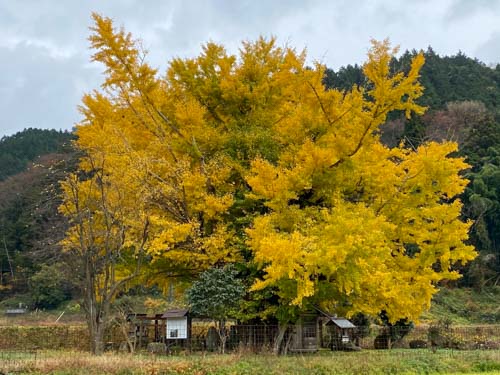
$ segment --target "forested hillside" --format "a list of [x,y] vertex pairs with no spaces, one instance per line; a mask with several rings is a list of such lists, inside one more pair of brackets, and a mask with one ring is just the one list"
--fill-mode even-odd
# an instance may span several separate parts
[[[30,284],[33,277],[40,279],[39,270],[45,270],[46,283],[60,287],[59,283],[53,284],[54,276],[58,276],[55,265],[58,261],[60,251],[58,243],[64,234],[66,223],[57,211],[60,200],[59,182],[67,172],[73,169],[76,161],[71,144],[72,134],[53,130],[28,129],[9,137],[4,137],[0,142],[0,274],[0,296],[5,295],[31,292],[31,302],[42,307],[41,299],[46,298],[36,294],[38,288]],[[52,267],[47,275],[47,266]],[[50,302],[44,304],[50,306]]]
[[30,128],[10,136],[0,138],[0,182],[10,176],[23,171],[27,167],[28,163],[34,161],[38,156],[54,153],[61,153],[69,147],[69,141],[73,138],[72,133],[53,130],[46,130]]
[[[424,52],[425,64],[422,68],[420,81],[424,87],[424,95],[418,100],[420,104],[427,106],[431,109],[444,109],[447,103],[457,101],[480,101],[490,110],[497,109],[500,105],[500,65],[489,67],[476,59],[468,57],[461,53],[453,56],[440,56],[430,47]],[[361,65],[349,65],[336,71],[327,68],[324,82],[327,87],[333,88],[348,89],[355,85],[364,85],[365,81]],[[411,60],[419,51],[405,51],[399,58],[392,60],[391,65],[394,71],[408,71]]]

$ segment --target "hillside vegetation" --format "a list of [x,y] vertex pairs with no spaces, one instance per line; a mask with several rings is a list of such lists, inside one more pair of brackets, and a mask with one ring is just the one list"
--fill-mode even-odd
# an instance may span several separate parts
[[63,286],[65,277],[58,270],[57,264],[61,256],[60,248],[58,243],[64,234],[66,222],[57,212],[61,200],[59,182],[67,172],[73,170],[76,160],[70,141],[75,137],[71,134],[51,130],[27,129],[10,137],[5,137],[0,140],[0,228],[0,300],[12,297],[22,297],[19,301],[32,307],[52,307],[68,297],[68,292],[60,291],[68,288]]
[[421,319],[424,323],[449,320],[454,326],[461,325],[500,324],[500,287],[494,287],[484,288],[481,292],[468,288],[442,288],[433,298],[430,311],[424,314]]
[[28,128],[11,136],[5,136],[0,139],[0,182],[9,177],[25,170],[30,162],[34,162],[38,158],[44,155],[55,153],[61,153],[66,151],[71,147],[70,142],[74,137],[71,133],[53,130],[48,130]]

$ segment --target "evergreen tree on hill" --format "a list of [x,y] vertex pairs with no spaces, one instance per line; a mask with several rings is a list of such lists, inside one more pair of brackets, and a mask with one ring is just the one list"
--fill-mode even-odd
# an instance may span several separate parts
[[22,171],[26,168],[29,162],[33,161],[39,156],[51,153],[63,152],[69,147],[69,143],[74,137],[71,133],[53,130],[35,129],[29,128],[10,136],[5,136],[0,139],[0,181],[6,180],[6,178]]
[[[498,108],[500,101],[500,64],[493,69],[478,60],[470,58],[461,52],[453,56],[439,56],[430,46],[424,53],[425,63],[421,70],[421,76],[420,80],[425,89],[424,94],[418,101],[421,105],[427,106],[431,109],[443,109],[448,102],[470,100],[483,102],[489,110]],[[365,81],[362,71],[362,67],[357,65],[349,65],[341,68],[336,72],[330,69],[326,71],[324,83],[328,88],[349,89],[354,85],[362,85]],[[398,58],[393,59],[391,66],[394,71],[409,71],[411,59],[419,53],[415,50],[405,52]]]

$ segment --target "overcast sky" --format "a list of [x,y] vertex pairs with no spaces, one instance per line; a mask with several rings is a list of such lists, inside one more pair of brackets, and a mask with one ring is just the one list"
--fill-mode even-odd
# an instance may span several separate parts
[[376,0],[370,1],[344,0],[241,0],[106,0],[0,0],[0,136],[12,134],[27,127],[70,129],[80,118],[77,108],[83,93],[98,87],[102,81],[101,66],[89,63],[90,55],[87,39],[91,22],[90,15],[93,10],[114,19],[116,25],[123,26],[137,38],[141,39],[148,50],[150,63],[164,71],[171,57],[192,57],[199,53],[201,44],[209,40],[224,44],[230,52],[236,52],[241,40],[254,39],[260,35],[277,37],[280,44],[287,43],[300,49],[306,47],[310,61],[318,60],[333,68],[364,61],[370,38],[383,39],[388,37],[403,50],[427,48],[430,44],[440,55],[456,54],[460,50],[489,64],[500,63],[500,0]]

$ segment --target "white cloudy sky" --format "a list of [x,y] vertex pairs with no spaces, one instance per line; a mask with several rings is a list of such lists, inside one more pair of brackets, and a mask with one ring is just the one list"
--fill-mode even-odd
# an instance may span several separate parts
[[150,63],[164,71],[172,56],[189,57],[199,53],[201,44],[209,40],[225,44],[231,52],[236,52],[241,40],[273,35],[283,44],[287,43],[300,49],[306,47],[310,60],[318,60],[333,68],[352,63],[362,63],[371,38],[382,39],[388,37],[403,49],[426,49],[430,44],[439,55],[455,54],[460,50],[489,64],[500,63],[500,0],[300,0],[101,0],[0,0],[0,136],[11,134],[26,127],[69,129],[79,120],[77,106],[83,93],[98,87],[102,79],[100,66],[89,63],[90,53],[87,40],[91,12],[95,11],[114,19],[117,24],[132,32],[150,51]]

